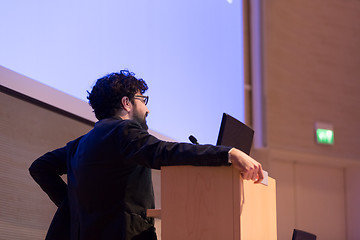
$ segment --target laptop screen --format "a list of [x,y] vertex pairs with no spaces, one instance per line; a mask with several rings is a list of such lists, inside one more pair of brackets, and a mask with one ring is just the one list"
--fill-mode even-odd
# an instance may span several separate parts
[[254,130],[249,127],[240,121],[229,115],[223,112],[223,115],[219,133],[217,141],[217,145],[221,145],[234,147],[239,149],[249,155],[251,148],[254,134]]

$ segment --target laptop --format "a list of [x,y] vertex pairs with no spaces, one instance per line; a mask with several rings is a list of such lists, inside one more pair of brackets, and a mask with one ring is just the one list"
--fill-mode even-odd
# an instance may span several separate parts
[[296,229],[294,229],[293,232],[292,240],[316,240],[317,236],[314,234],[300,230]]
[[240,121],[226,113],[223,113],[221,124],[217,141],[217,145],[221,145],[234,147],[239,149],[249,155],[251,148],[254,134],[254,130],[249,127]]

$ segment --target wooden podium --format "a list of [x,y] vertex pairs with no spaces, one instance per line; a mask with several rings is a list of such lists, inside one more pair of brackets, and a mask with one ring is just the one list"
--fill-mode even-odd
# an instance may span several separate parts
[[234,240],[267,240],[277,240],[276,217],[276,188],[274,179],[268,177],[268,186],[261,184],[255,184],[251,181],[243,181],[240,176],[239,172],[233,167],[205,167],[183,166],[161,167],[161,210],[149,210],[147,215],[161,218],[161,240],[200,240],[204,239],[225,240],[229,239]]

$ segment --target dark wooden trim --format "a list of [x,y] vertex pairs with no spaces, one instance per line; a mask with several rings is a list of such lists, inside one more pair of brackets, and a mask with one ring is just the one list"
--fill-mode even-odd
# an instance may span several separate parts
[[[244,52],[243,50],[244,56],[244,85],[252,86],[251,65],[251,30],[250,23],[251,25],[250,16],[250,0],[243,0],[242,2],[243,6],[242,11],[243,9],[243,46]],[[252,90],[246,90],[245,88],[244,92],[245,106],[245,123],[250,126],[253,126],[252,101]]]

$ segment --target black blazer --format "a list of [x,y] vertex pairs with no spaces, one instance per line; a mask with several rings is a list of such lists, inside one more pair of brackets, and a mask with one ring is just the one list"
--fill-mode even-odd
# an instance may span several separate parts
[[[177,165],[216,166],[228,164],[228,153],[230,147],[169,142],[162,141],[151,135],[136,122],[131,120],[123,120],[115,117],[98,121],[91,131],[75,140],[70,142],[66,146],[47,153],[34,161],[29,170],[31,175],[34,179],[58,207],[58,209],[48,230],[47,239],[82,239],[86,240],[113,239],[156,239],[153,218],[146,218],[146,209],[154,208],[154,197],[151,178],[151,168],[158,169],[162,166]],[[60,178],[62,174],[67,174],[67,184]]]

